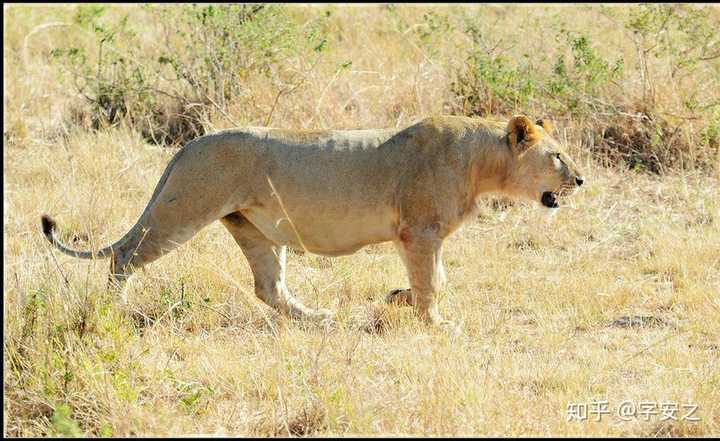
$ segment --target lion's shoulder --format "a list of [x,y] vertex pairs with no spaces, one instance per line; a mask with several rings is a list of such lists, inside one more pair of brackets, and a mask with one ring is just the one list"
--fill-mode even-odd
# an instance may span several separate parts
[[443,151],[454,150],[471,140],[478,138],[485,142],[490,142],[494,140],[499,140],[503,133],[503,124],[490,119],[449,115],[433,115],[422,119],[400,131],[380,148],[402,148],[429,153]]

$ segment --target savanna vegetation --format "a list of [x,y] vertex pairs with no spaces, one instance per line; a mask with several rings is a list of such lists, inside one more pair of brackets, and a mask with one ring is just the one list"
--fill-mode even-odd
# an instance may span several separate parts
[[[557,6],[257,5],[4,6],[4,178],[4,435],[13,436],[315,435],[706,436],[720,434],[720,38],[720,8],[714,5]],[[67,239],[80,248],[98,247],[117,239],[136,221],[172,153],[194,137],[223,128],[254,125],[299,129],[401,128],[434,113],[506,119],[517,112],[554,121],[556,137],[586,171],[586,185],[550,220],[533,204],[486,197],[476,218],[446,242],[445,258],[449,281],[439,305],[445,316],[462,324],[458,338],[422,325],[408,309],[382,304],[385,292],[406,285],[404,269],[390,244],[370,246],[351,256],[334,259],[292,252],[287,282],[306,303],[336,310],[338,323],[330,329],[286,320],[255,299],[251,272],[232,238],[219,224],[208,227],[188,243],[133,278],[126,305],[106,288],[107,261],[80,261],[54,252],[40,234],[40,214],[50,213],[76,235]],[[574,404],[606,402],[610,413],[577,421],[567,412]],[[624,400],[638,405],[633,417],[617,415]],[[666,405],[679,407],[670,419]]]

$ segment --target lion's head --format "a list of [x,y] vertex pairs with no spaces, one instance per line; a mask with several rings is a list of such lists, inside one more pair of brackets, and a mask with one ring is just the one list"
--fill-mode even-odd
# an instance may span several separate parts
[[512,160],[505,183],[505,190],[511,194],[536,201],[549,208],[558,208],[561,198],[570,194],[583,184],[584,180],[582,173],[557,141],[551,137],[552,126],[549,121],[539,119],[535,125],[527,116],[520,115],[512,118],[509,122],[507,128],[507,138],[512,154]]

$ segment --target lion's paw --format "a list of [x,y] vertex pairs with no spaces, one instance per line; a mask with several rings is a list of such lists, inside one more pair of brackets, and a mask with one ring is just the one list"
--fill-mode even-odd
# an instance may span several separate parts
[[385,300],[386,304],[393,304],[401,306],[412,306],[412,294],[410,289],[394,289],[387,294]]

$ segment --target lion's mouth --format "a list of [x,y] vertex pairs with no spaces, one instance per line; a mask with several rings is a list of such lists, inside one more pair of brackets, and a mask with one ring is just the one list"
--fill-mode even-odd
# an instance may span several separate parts
[[558,199],[558,195],[553,192],[546,191],[542,193],[541,199],[541,203],[546,207],[551,208],[559,208]]
[[559,208],[560,206],[559,201],[573,194],[578,188],[569,184],[562,184],[557,190],[553,191],[547,191],[542,193],[541,198],[541,203],[545,206],[549,208]]

